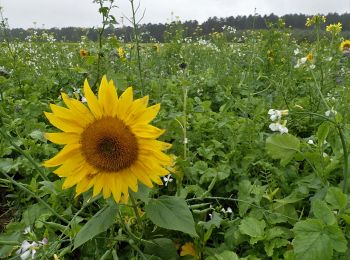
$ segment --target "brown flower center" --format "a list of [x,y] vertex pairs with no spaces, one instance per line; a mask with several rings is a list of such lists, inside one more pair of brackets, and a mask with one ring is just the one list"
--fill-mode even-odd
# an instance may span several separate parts
[[105,117],[106,118],[99,119],[90,124],[84,131],[81,136],[82,152],[87,162],[99,170],[107,172],[117,172],[130,166],[138,158],[138,145],[136,137],[124,123],[123,121],[117,118]]

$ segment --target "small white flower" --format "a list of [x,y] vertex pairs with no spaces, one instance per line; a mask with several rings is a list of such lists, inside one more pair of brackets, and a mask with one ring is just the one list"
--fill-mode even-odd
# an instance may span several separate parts
[[188,143],[188,138],[184,138],[183,143],[186,144]]
[[280,110],[270,109],[269,109],[268,113],[270,116],[271,121],[275,121],[281,119],[282,115],[281,111]]
[[172,176],[171,175],[170,173],[169,175],[168,175],[164,177],[163,178],[164,183],[165,181],[165,186],[167,186],[169,182],[172,182],[173,180]]
[[315,69],[316,66],[313,64],[312,63],[309,67],[311,68],[309,69]]
[[229,207],[226,208],[228,209],[222,208],[221,210],[224,214],[228,213],[231,214],[233,212],[231,208]]
[[23,234],[29,234],[31,232],[31,228],[32,227],[28,226],[24,229]]
[[311,139],[309,139],[307,143],[313,145],[314,145],[314,141]]
[[270,129],[275,132],[278,131],[282,134],[287,133],[288,133],[288,128],[278,122],[276,123],[271,123],[269,126]]
[[87,101],[87,100],[84,96],[81,98],[81,102],[86,103]]
[[24,240],[21,245],[20,249],[15,252],[17,253],[15,254],[20,255],[21,260],[26,260],[31,254],[31,259],[34,259],[36,253],[36,249],[38,249],[39,244],[35,242],[30,243],[26,240]]
[[328,157],[328,154],[324,152],[323,151],[323,156],[324,158]]
[[298,55],[300,52],[299,48],[296,48],[294,51],[294,55]]
[[337,115],[337,111],[335,111],[332,107],[331,110],[329,110],[325,112],[325,116],[330,117],[335,117],[333,116]]
[[210,219],[212,219],[213,215],[210,213],[208,214]]

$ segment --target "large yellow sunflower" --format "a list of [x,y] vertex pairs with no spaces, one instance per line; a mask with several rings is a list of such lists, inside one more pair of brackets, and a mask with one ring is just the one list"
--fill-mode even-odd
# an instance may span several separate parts
[[133,91],[130,87],[118,98],[115,86],[112,80],[108,82],[104,75],[100,85],[97,98],[92,91],[86,79],[84,85],[84,94],[87,101],[88,107],[76,99],[69,98],[66,94],[62,93],[62,98],[67,108],[51,104],[52,113],[44,113],[51,124],[64,132],[56,133],[46,133],[46,138],[54,143],[64,145],[63,149],[54,157],[44,162],[44,166],[49,167],[61,166],[53,172],[59,176],[66,178],[63,184],[64,189],[76,185],[77,196],[93,187],[93,196],[97,195],[102,191],[104,198],[108,198],[112,194],[116,202],[127,199],[129,194],[128,189],[136,192],[138,188],[138,180],[149,187],[153,186],[152,181],[162,186],[162,181],[160,177],[169,173],[166,167],[172,166],[172,159],[162,151],[170,148],[170,144],[156,140],[165,131],[149,124],[156,116],[160,108],[159,104],[148,107],[148,96],[133,101]]

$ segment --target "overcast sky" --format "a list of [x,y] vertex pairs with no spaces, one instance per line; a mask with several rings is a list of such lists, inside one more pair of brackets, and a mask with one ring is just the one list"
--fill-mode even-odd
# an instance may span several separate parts
[[[175,16],[179,16],[181,20],[197,20],[201,22],[212,16],[222,17],[253,14],[255,7],[258,14],[267,14],[274,13],[278,15],[290,13],[300,13],[311,14],[335,12],[341,13],[350,12],[350,0],[141,0],[140,14],[146,9],[145,17],[142,22],[162,23],[171,21]],[[33,23],[36,22],[36,27],[41,28],[76,26],[85,27],[99,26],[101,19],[97,11],[99,6],[90,0],[0,0],[0,4],[3,8],[4,16],[8,18],[10,27],[15,28],[20,27],[24,28],[33,27]],[[121,23],[121,16],[130,16],[130,4],[129,0],[117,0],[115,1],[119,8],[114,9],[113,14]]]

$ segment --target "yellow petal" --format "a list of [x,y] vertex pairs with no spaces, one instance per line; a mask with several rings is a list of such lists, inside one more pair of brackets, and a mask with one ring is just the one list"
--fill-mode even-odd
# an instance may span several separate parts
[[68,144],[79,143],[80,137],[80,135],[76,133],[64,132],[60,132],[62,133],[46,133],[44,134],[46,139],[54,143],[59,144]]
[[46,161],[45,161],[43,165],[47,167],[54,167],[62,164],[72,156],[77,153],[80,153],[81,145],[79,144],[68,144],[54,157]]
[[160,129],[151,125],[142,124],[139,124],[135,125],[129,125],[130,128],[133,133],[138,137],[144,138],[148,138],[155,139],[162,135],[165,131],[165,130]]
[[103,174],[97,174],[95,178],[93,190],[93,197],[94,197],[100,193],[103,187],[104,183],[104,181]]
[[57,128],[65,132],[70,132],[81,133],[83,130],[83,128],[75,122],[69,121],[67,120],[56,116],[52,113],[44,112],[45,115],[51,124]]
[[132,191],[137,192],[138,188],[137,181],[136,177],[132,174],[130,174],[129,170],[126,170],[116,173],[122,176],[121,177],[125,183],[126,183],[128,187],[130,187]]
[[113,180],[112,178],[110,185],[111,183],[111,191],[116,202],[118,203],[120,201],[121,195],[121,182],[120,182],[118,177],[116,176],[114,176]]
[[94,116],[93,116],[88,108],[81,102],[75,99],[69,98],[65,93],[61,93],[62,97],[63,100],[69,109],[76,111],[88,122],[90,123],[94,120]]
[[137,179],[141,181],[142,183],[151,188],[153,187],[153,185],[150,179],[146,173],[142,171],[143,170],[139,168],[134,166],[135,167],[131,167],[130,169],[134,175],[135,175]]
[[[156,105],[151,106],[146,109],[135,116],[134,121],[135,122],[136,122],[139,124],[147,124],[153,120],[156,116],[158,113],[160,109],[160,104],[156,104]],[[131,123],[133,123],[132,121]]]
[[102,110],[96,97],[92,91],[89,85],[87,80],[85,80],[84,85],[84,94],[87,101],[89,107],[92,113],[95,117],[96,118],[101,118],[103,114],[102,111]]
[[66,178],[62,186],[63,189],[66,189],[71,187],[75,185],[81,181],[82,179],[86,177],[86,173],[83,171],[77,171],[75,174],[70,176]]
[[119,119],[120,118],[122,120],[126,117],[127,117],[131,104],[132,106],[133,96],[133,92],[132,87],[128,87],[120,97],[118,101],[117,110],[116,112]]

